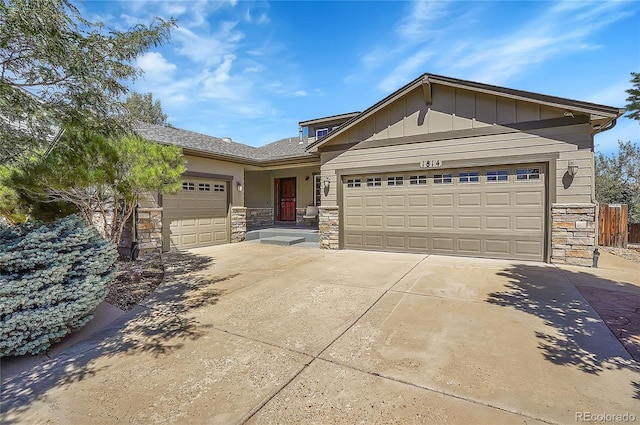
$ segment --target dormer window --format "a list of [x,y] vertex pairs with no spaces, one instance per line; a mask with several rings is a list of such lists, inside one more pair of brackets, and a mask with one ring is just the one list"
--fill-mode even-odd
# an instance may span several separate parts
[[316,138],[318,138],[318,139],[328,134],[329,130],[328,128],[322,128],[320,129],[316,129]]

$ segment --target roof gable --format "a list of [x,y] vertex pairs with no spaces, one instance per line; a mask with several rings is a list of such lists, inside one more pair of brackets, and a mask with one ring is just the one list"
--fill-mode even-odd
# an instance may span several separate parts
[[[424,74],[347,121],[330,133],[310,144],[306,149],[310,152],[316,152],[321,147],[340,137],[357,125],[363,123],[378,112],[411,94],[414,98],[416,93],[420,93],[422,105],[430,108],[434,101],[434,86],[439,86],[453,90],[460,90],[503,99],[518,103],[536,105],[546,109],[548,116],[550,111],[555,109],[555,116],[560,111],[565,115],[583,114],[588,116],[590,120],[598,120],[598,128],[607,129],[615,123],[615,119],[623,114],[624,110],[617,108],[569,99],[518,90],[430,74]],[[455,111],[450,112],[455,116]]]

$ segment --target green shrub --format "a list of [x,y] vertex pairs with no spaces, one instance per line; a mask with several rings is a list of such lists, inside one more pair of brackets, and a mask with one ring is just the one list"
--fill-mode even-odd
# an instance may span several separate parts
[[86,226],[83,220],[75,215],[46,224],[28,224],[0,227],[0,357],[11,355],[34,354],[42,352],[74,330],[83,326],[91,319],[93,311],[105,297],[115,277],[117,252],[113,244],[101,238],[95,229]]

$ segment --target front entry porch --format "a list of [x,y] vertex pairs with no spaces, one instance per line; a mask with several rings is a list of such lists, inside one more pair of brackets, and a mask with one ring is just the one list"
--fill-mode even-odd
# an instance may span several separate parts
[[320,201],[320,188],[319,165],[299,167],[292,167],[269,170],[245,170],[245,198],[247,231],[258,230],[269,228],[286,229],[312,229],[317,231],[318,227],[317,211],[310,211],[307,207],[315,207]]

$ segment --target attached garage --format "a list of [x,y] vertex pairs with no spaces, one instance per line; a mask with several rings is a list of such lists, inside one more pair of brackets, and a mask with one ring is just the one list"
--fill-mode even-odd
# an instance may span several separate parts
[[185,177],[182,183],[182,188],[176,195],[164,195],[163,200],[163,243],[165,250],[172,249],[186,249],[228,243],[230,242],[229,229],[229,188],[228,181],[209,179]]
[[410,172],[344,176],[342,180],[344,214],[343,219],[344,248],[353,249],[430,253],[493,258],[506,258],[543,261],[545,253],[545,164],[525,164],[521,165],[477,168],[424,170]]

